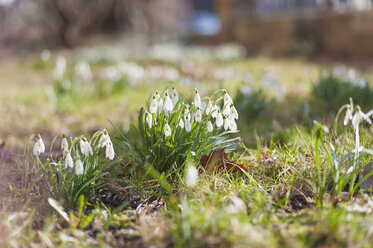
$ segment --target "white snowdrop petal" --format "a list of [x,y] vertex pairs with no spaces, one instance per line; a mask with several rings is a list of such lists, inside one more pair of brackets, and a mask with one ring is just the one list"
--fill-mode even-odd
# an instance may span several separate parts
[[63,152],[67,152],[69,148],[69,146],[66,138],[64,137],[62,140],[61,145],[61,149]]
[[198,180],[198,171],[196,167],[193,165],[191,164],[187,166],[185,176],[185,182],[188,187],[194,187]]
[[207,124],[207,128],[208,132],[212,132],[213,130],[213,126],[210,120],[209,122],[208,120]]
[[83,175],[84,171],[84,169],[82,161],[79,159],[78,159],[75,164],[75,174],[78,175]]
[[171,136],[172,132],[170,127],[168,123],[166,123],[164,127],[164,133],[166,137],[167,137]]

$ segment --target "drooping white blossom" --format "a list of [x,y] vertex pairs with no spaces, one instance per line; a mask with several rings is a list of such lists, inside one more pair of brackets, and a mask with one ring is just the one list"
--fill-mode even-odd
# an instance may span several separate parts
[[79,143],[80,143],[80,147],[82,154],[86,156],[93,155],[93,152],[91,147],[88,141],[85,141],[81,139]]
[[371,119],[370,121],[369,116],[364,113],[360,110],[356,111],[352,119],[352,124],[356,131],[358,128],[358,127],[362,120],[364,120],[368,122],[370,124],[372,124]]
[[93,76],[90,65],[89,64],[87,61],[81,61],[77,63],[75,67],[75,77],[85,82],[87,82],[92,81],[93,77]]
[[213,126],[210,120],[209,122],[208,120],[207,124],[207,128],[208,132],[212,132],[213,130]]
[[157,112],[158,106],[158,102],[155,96],[154,95],[150,104],[149,111],[151,114],[155,114]]
[[231,104],[230,111],[230,116],[237,120],[238,118],[238,113],[236,109],[233,104]]
[[219,110],[216,117],[216,125],[217,127],[221,127],[222,126],[224,122],[222,114],[221,114]]
[[197,123],[201,122],[202,118],[202,114],[200,109],[198,107],[195,113],[195,120]]
[[225,117],[226,116],[230,115],[231,111],[230,106],[230,104],[226,104],[228,105],[224,105],[222,113]]
[[198,171],[196,167],[192,164],[189,164],[186,169],[185,176],[185,182],[188,187],[194,187],[198,180]]
[[72,168],[74,167],[74,163],[70,153],[68,152],[67,151],[65,158],[65,162],[64,167],[66,168],[70,167],[68,168]]
[[184,128],[184,122],[181,117],[178,124],[180,128]]
[[196,108],[201,108],[201,99],[199,93],[197,89],[195,89],[194,104]]
[[172,132],[170,127],[168,123],[166,123],[164,127],[164,133],[166,137],[167,137],[171,136]]
[[167,92],[165,92],[164,102],[163,107],[163,111],[164,109],[165,113],[170,113],[173,109],[173,104],[171,99]]
[[177,102],[179,101],[179,97],[178,93],[174,87],[172,87],[171,99],[174,107],[175,105],[176,107]]
[[34,145],[33,149],[33,153],[35,156],[39,156],[40,154],[45,152],[45,147],[44,143],[42,139],[39,134],[39,136],[37,140]]
[[191,121],[190,114],[186,116],[185,117],[185,130],[188,132],[192,131],[191,130],[192,124],[191,126]]
[[218,113],[219,111],[219,107],[218,109],[217,105],[213,105],[212,109],[211,110],[211,114],[213,118],[217,118]]
[[213,106],[212,105],[211,101],[209,101],[205,109],[205,114],[208,115],[209,115],[211,111]]
[[224,106],[227,105],[229,106],[232,102],[233,103],[232,99],[226,91],[224,94],[224,98],[223,96],[224,100]]
[[229,118],[225,118],[224,121],[224,130],[228,130],[230,125],[230,121]]
[[61,149],[63,152],[67,152],[69,148],[68,142],[66,138],[67,137],[63,137],[61,144]]
[[146,118],[145,116],[146,122],[149,128],[152,128],[152,115],[148,112],[146,112]]
[[106,144],[105,157],[109,159],[109,160],[113,160],[115,155],[115,154],[112,142],[110,140],[110,142]]
[[80,158],[76,160],[75,165],[75,174],[79,176],[79,175],[83,175],[84,171],[84,167],[82,161],[80,159]]
[[66,69],[66,60],[63,56],[59,56],[56,60],[56,64],[53,73],[55,79],[60,80],[63,78],[64,73]]
[[104,130],[101,135],[98,143],[98,148],[102,148],[107,145],[107,144],[111,142],[110,136],[109,135],[106,130]]

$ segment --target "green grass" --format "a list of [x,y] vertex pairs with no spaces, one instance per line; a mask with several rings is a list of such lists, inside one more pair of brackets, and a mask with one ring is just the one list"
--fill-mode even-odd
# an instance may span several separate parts
[[[353,128],[333,124],[337,112],[325,111],[312,91],[313,84],[317,83],[320,70],[328,67],[298,59],[243,58],[228,62],[210,60],[204,61],[195,60],[192,72],[201,70],[205,73],[198,79],[182,83],[182,79],[172,82],[161,80],[145,80],[132,84],[127,84],[118,93],[112,94],[111,82],[97,81],[91,84],[81,85],[78,91],[57,102],[51,101],[47,93],[53,86],[52,71],[54,66],[52,62],[42,65],[36,55],[0,63],[0,74],[2,89],[0,96],[0,144],[5,141],[5,148],[0,148],[0,194],[2,201],[0,217],[0,247],[22,247],[27,246],[50,247],[100,247],[104,246],[155,247],[370,247],[373,242],[373,197],[362,190],[351,196],[333,192],[332,166],[329,159],[327,146],[314,145],[318,142],[329,141],[334,145],[336,156],[341,157],[355,148]],[[243,86],[257,87],[263,96],[247,102],[245,96],[234,100],[240,116],[238,126],[243,142],[226,159],[248,167],[245,173],[234,173],[228,172],[212,173],[200,171],[199,179],[194,187],[187,187],[181,171],[171,183],[150,170],[138,170],[139,163],[118,150],[116,161],[103,179],[104,186],[74,210],[66,210],[49,204],[46,196],[35,197],[46,189],[37,189],[25,198],[17,194],[24,167],[23,147],[27,137],[33,133],[41,133],[47,148],[55,136],[77,136],[84,134],[88,137],[96,131],[105,128],[110,132],[116,149],[120,149],[116,135],[108,119],[131,140],[140,139],[135,129],[140,108],[146,105],[151,91],[156,90],[160,92],[174,85],[180,94],[187,95],[197,86],[202,95],[210,95],[218,89],[225,88],[234,97]],[[180,63],[163,62],[144,58],[133,58],[147,69],[151,65],[170,66],[181,71]],[[373,147],[373,135],[368,125],[361,125],[360,144],[367,148]],[[271,72],[283,89],[285,94],[278,94],[278,88],[271,88],[261,83],[262,75]],[[104,56],[91,68],[97,78],[101,69],[116,62]],[[76,56],[84,56],[78,51],[72,51],[67,54],[69,77],[72,77]],[[328,126],[331,132],[320,137],[316,135],[313,119]],[[214,74],[227,68],[236,71],[224,80],[216,79]],[[255,81],[254,85],[235,75],[249,71]],[[320,195],[318,173],[325,175],[324,192]],[[371,156],[365,156],[359,159],[362,166],[371,163]],[[340,165],[347,169],[354,160],[350,158]],[[264,99],[258,109],[254,106],[258,99]],[[183,71],[184,77],[194,77]],[[349,184],[342,191],[347,192]],[[48,157],[40,157],[44,162]]]

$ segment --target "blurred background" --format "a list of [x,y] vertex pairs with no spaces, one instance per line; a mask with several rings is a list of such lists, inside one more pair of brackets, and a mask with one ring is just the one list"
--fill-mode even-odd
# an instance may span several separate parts
[[73,135],[105,128],[111,129],[110,120],[126,132],[130,132],[132,124],[136,126],[137,113],[140,107],[145,105],[153,89],[162,92],[173,85],[183,96],[196,87],[204,97],[223,87],[230,92],[241,116],[237,124],[246,143],[255,147],[257,135],[266,141],[287,142],[288,138],[300,128],[310,130],[316,118],[325,124],[332,123],[340,107],[348,102],[349,96],[366,111],[373,107],[373,90],[370,83],[373,77],[372,61],[373,55],[373,0],[135,0],[0,0],[0,117],[0,143],[12,147],[21,147],[25,138],[32,133],[41,133],[51,138],[60,134]]
[[54,49],[60,47],[72,48],[86,44],[94,39],[114,39],[121,35],[135,34],[145,36],[149,42],[171,39],[187,43],[195,42],[213,44],[228,42],[237,42],[243,45],[249,55],[260,54],[275,56],[293,55],[324,56],[341,59],[369,60],[373,55],[373,23],[372,0],[181,0],[177,1],[169,0],[106,0],[0,0],[0,56],[4,57],[11,52],[27,49]]

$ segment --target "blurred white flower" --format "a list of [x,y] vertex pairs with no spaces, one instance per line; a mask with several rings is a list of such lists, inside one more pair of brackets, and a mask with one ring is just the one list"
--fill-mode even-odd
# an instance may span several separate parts
[[165,92],[164,102],[163,107],[163,109],[165,112],[167,114],[171,112],[173,108],[173,104],[172,101],[167,92]]
[[173,104],[173,106],[175,106],[179,100],[179,96],[178,93],[174,87],[172,87],[171,99]]
[[93,155],[93,152],[91,147],[88,141],[85,141],[81,139],[80,142],[80,147],[82,154],[86,156]]
[[196,123],[201,122],[202,118],[202,114],[200,109],[198,107],[195,113],[195,121],[198,122]]
[[66,138],[65,136],[62,140],[61,145],[61,149],[63,152],[67,152],[69,148],[69,146]]
[[370,124],[372,124],[371,119],[370,121],[369,116],[364,113],[360,110],[356,111],[352,119],[352,124],[356,131],[358,127],[362,120],[364,120],[368,122]]
[[214,105],[211,110],[211,113],[213,118],[217,118],[217,117],[219,111],[219,107],[218,109],[217,105]]
[[56,64],[53,73],[54,78],[57,80],[61,80],[63,77],[64,73],[66,69],[66,59],[62,56],[58,56],[57,60],[56,58]]
[[93,77],[93,76],[90,65],[89,64],[87,61],[81,61],[77,63],[75,67],[75,76],[76,78],[81,80],[85,82],[87,82],[92,81]]
[[353,115],[352,110],[353,112],[352,107],[352,106],[350,103],[347,107],[346,116],[345,114],[344,123],[345,127],[351,119],[352,121],[353,116],[352,113]]
[[224,98],[223,96],[224,100],[224,106],[228,104],[229,107],[231,103],[233,103],[232,99],[226,91],[224,94]]
[[196,108],[201,108],[201,99],[199,93],[197,89],[195,89],[195,91],[194,104]]
[[216,121],[216,125],[217,127],[221,127],[222,126],[224,122],[222,114],[221,115],[220,111],[217,111]]
[[100,137],[98,144],[98,148],[102,148],[107,145],[107,144],[111,142],[110,136],[109,135],[106,130],[103,130],[103,131]]
[[230,111],[230,116],[235,119],[237,120],[238,118],[238,113],[236,109],[233,104],[231,104]]
[[229,116],[231,112],[230,104],[231,106],[230,102],[229,104],[224,105],[222,113],[224,116]]
[[80,157],[75,163],[75,174],[78,175],[83,175],[84,171],[84,169],[82,161],[81,162]]
[[148,112],[146,112],[146,117],[145,118],[147,123],[150,129],[151,127],[152,129],[152,115]]
[[45,62],[49,61],[49,60],[51,56],[51,54],[49,50],[43,50],[41,53],[41,58],[43,62]]
[[164,127],[164,133],[166,137],[167,137],[171,136],[172,132],[170,127],[168,123],[166,123]]
[[224,121],[224,130],[228,130],[228,129],[230,125],[230,120],[227,118],[225,118]]
[[182,117],[179,121],[179,124],[178,124],[180,128],[184,128],[184,120],[183,122]]
[[66,154],[65,161],[65,165],[64,163],[65,168],[69,168],[68,167],[72,168],[74,167],[74,163],[70,153],[68,151]]
[[208,132],[212,132],[213,130],[213,126],[210,120],[209,122],[208,120],[207,124],[207,128]]
[[198,180],[198,171],[196,167],[192,164],[189,164],[186,169],[185,176],[185,182],[188,187],[194,187]]
[[189,113],[185,118],[185,130],[188,132],[192,131],[191,130],[191,122],[190,118],[191,120],[190,115]]
[[212,105],[211,101],[209,101],[205,109],[205,114],[208,115],[209,115],[212,109]]
[[34,145],[33,149],[33,153],[35,156],[39,156],[40,154],[45,152],[45,146],[43,141],[40,135],[39,135],[37,140]]
[[112,142],[110,140],[110,142],[106,144],[106,148],[105,153],[106,158],[110,159],[108,160],[113,160],[115,155],[115,154]]
[[246,205],[240,197],[235,196],[230,198],[230,204],[227,206],[226,211],[229,213],[233,214],[237,214],[242,212],[246,212],[247,208],[246,209]]
[[153,98],[150,104],[149,111],[151,114],[155,114],[157,111],[158,106],[158,102],[155,96],[153,96]]
[[162,112],[163,108],[163,101],[158,92],[157,91],[155,97],[157,101],[158,110],[157,108],[157,113],[158,115]]

